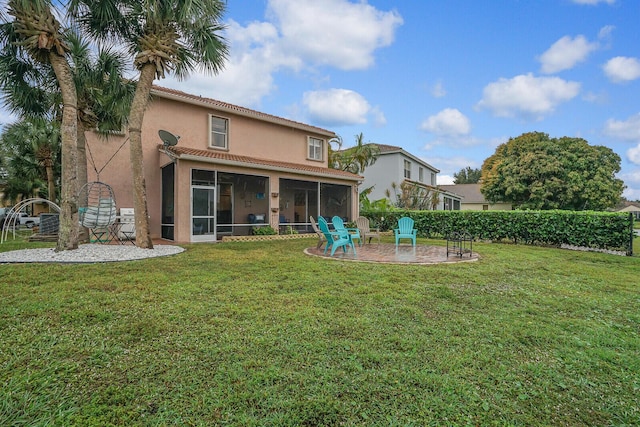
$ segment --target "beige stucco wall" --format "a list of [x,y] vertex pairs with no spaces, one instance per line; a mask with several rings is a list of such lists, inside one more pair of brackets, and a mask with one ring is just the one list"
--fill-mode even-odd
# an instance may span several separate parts
[[[145,181],[147,188],[147,200],[152,238],[159,238],[161,231],[161,168],[172,160],[157,149],[161,142],[157,131],[161,129],[180,136],[179,146],[209,151],[209,113],[229,119],[229,154],[287,162],[326,167],[327,144],[325,143],[323,162],[307,159],[307,136],[313,136],[326,141],[327,136],[314,134],[308,131],[260,121],[234,114],[222,113],[199,106],[156,97],[147,108],[142,130]],[[316,181],[320,179],[302,174],[260,170],[184,160],[177,160],[174,217],[175,224],[174,237],[177,242],[190,241],[190,195],[191,172],[192,168],[265,176],[269,179],[270,187],[268,195],[270,222],[273,226],[277,225],[280,212],[272,212],[270,207],[279,207],[279,200],[271,197],[272,192],[279,193],[279,178]],[[125,135],[113,135],[105,139],[91,133],[86,136],[96,167],[100,172],[99,179],[115,188],[117,208],[133,207],[132,177],[129,158],[129,146]],[[352,205],[351,212],[358,213],[357,185],[353,183]],[[98,180],[91,161],[88,166],[88,181]],[[321,178],[320,181],[345,185],[345,180]]]
[[[464,203],[464,200],[461,204],[461,210],[483,210],[483,206],[488,203],[481,204],[483,203]],[[505,203],[500,203],[498,204],[488,204],[488,209],[489,210],[512,210],[511,204]]]

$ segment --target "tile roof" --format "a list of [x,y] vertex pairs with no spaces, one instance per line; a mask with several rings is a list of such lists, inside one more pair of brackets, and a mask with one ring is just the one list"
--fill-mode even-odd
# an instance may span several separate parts
[[445,185],[439,185],[438,187],[457,194],[463,197],[463,203],[488,203],[482,194],[480,190],[480,184],[475,184],[467,184]]
[[265,113],[217,100],[200,96],[190,94],[173,89],[166,88],[154,85],[152,88],[152,95],[173,99],[180,99],[187,102],[193,102],[213,108],[265,121],[312,132],[331,138],[338,137],[335,133],[325,129]]
[[[245,156],[236,155],[221,151],[196,149],[187,147],[175,146],[165,148],[179,159],[183,158],[187,159],[193,157],[196,161],[198,157],[202,160],[211,159],[220,163],[233,164],[238,166],[251,167],[261,169],[275,169],[293,172],[303,173],[308,175],[323,176],[333,178],[344,179],[354,181],[359,181],[364,178],[352,173],[335,169],[281,161],[269,160]],[[164,151],[165,146],[160,143],[159,148]]]
[[383,144],[372,143],[372,145],[376,145],[381,153],[390,152],[400,151],[404,150],[401,147]]

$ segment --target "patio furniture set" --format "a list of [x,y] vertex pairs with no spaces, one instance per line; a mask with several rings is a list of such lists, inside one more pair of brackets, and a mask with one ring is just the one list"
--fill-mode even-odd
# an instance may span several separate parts
[[[335,216],[331,221],[332,228],[325,218],[319,217],[317,222],[310,216],[311,225],[319,237],[316,249],[320,250],[325,244],[324,255],[330,250],[330,255],[334,256],[337,249],[341,248],[345,254],[350,248],[356,256],[356,245],[353,241],[357,240],[360,247],[368,241],[370,245],[372,239],[376,238],[380,246],[380,230],[376,228],[371,228],[369,219],[365,217],[358,217],[355,221],[356,227],[346,227],[342,218]],[[457,232],[447,235],[446,256],[453,255],[462,258],[465,254],[473,257],[472,247],[473,237],[467,232]],[[414,219],[407,217],[403,217],[398,220],[397,226],[393,229],[395,240],[396,251],[402,239],[409,239],[412,246],[415,250],[416,244],[417,230],[414,226]]]
[[[323,217],[319,217],[317,225],[313,217],[310,218],[313,229],[318,235],[318,243],[316,248],[319,249],[326,243],[324,253],[331,249],[330,253],[332,257],[338,248],[342,248],[345,253],[349,247],[356,255],[356,247],[353,240],[358,240],[359,247],[368,239],[370,245],[372,238],[377,238],[379,246],[380,242],[380,230],[377,228],[371,228],[369,219],[365,217],[360,217],[356,219],[356,227],[351,228],[344,225],[344,221],[339,216],[334,216],[332,219],[333,228],[330,227],[328,222]],[[416,244],[417,231],[414,227],[414,220],[408,217],[403,217],[398,220],[398,224],[394,231],[396,248],[399,244],[401,239],[410,239],[414,248]]]

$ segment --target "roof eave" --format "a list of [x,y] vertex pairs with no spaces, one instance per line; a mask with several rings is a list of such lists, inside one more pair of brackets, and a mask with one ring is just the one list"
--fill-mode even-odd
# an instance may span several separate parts
[[151,95],[172,100],[206,108],[225,112],[231,114],[237,115],[275,124],[301,130],[330,138],[333,138],[337,136],[334,132],[285,119],[267,115],[263,116],[259,116],[250,111],[246,111],[241,107],[237,108],[231,108],[220,105],[213,105],[207,98],[197,99],[187,96],[162,90],[157,88],[151,88]]
[[212,158],[190,154],[183,154],[176,155],[176,158],[182,160],[187,160],[215,164],[220,164],[228,166],[246,167],[252,167],[256,169],[301,174],[311,176],[345,180],[359,183],[364,179],[358,175],[351,176],[337,175],[329,173],[325,173],[312,171],[302,171],[294,168],[290,168],[282,166],[268,165],[243,161],[216,158]]

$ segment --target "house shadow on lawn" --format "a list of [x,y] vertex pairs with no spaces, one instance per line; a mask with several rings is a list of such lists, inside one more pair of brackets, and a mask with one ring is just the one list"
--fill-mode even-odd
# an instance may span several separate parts
[[314,247],[305,249],[304,252],[308,255],[343,261],[349,261],[379,263],[402,264],[423,264],[428,265],[433,264],[467,262],[477,261],[480,258],[477,252],[467,253],[461,257],[451,253],[447,257],[447,248],[443,246],[421,245],[411,246],[413,245],[402,244],[396,247],[396,244],[380,243],[379,245],[374,243],[361,246],[356,245],[356,254],[349,248],[345,254],[340,247],[332,257],[329,250],[324,254],[324,245],[320,250]]

